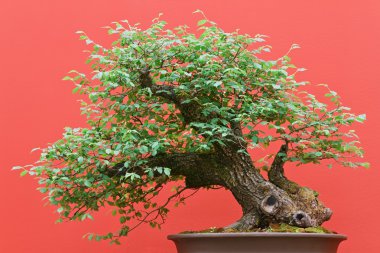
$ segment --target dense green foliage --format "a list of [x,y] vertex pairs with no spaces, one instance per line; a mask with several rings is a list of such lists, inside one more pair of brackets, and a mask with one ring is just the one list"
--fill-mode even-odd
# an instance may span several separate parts
[[[39,178],[40,191],[47,194],[50,203],[59,206],[57,210],[61,217],[59,221],[92,219],[91,213],[105,206],[112,207],[121,224],[120,231],[103,235],[88,234],[89,239],[110,239],[115,243],[119,243],[118,238],[126,235],[139,224],[148,223],[153,227],[158,227],[164,222],[170,200],[181,202],[186,198],[180,176],[170,176],[170,168],[144,166],[150,157],[163,153],[210,152],[215,142],[224,145],[233,134],[232,124],[240,123],[243,129],[242,142],[247,142],[250,149],[267,148],[285,141],[290,144],[286,160],[296,164],[319,163],[323,160],[330,160],[345,166],[368,166],[368,164],[356,162],[350,158],[364,154],[353,131],[346,127],[356,121],[362,123],[366,116],[350,114],[349,108],[342,106],[337,93],[324,86],[318,88],[328,90],[323,103],[307,91],[307,82],[295,81],[296,72],[304,71],[292,65],[288,54],[276,60],[263,60],[257,55],[270,51],[270,46],[263,45],[265,35],[251,36],[234,32],[225,32],[206,18],[198,21],[198,31],[192,34],[187,26],[181,26],[170,30],[165,28],[166,22],[156,18],[148,29],[142,30],[126,21],[116,23],[107,31],[117,38],[112,46],[107,48],[95,43],[83,32],[78,32],[83,40],[92,48],[88,61],[93,71],[90,77],[73,70],[65,79],[75,82],[74,93],[85,95],[81,109],[88,118],[88,128],[66,128],[62,139],[43,149],[40,160],[33,166],[18,167],[23,175],[28,174]],[[199,113],[211,120],[187,122],[175,104],[161,96],[154,94],[150,88],[141,86],[141,72],[147,70],[157,85],[173,86],[175,93],[188,98],[182,103],[197,103],[201,109]],[[144,175],[130,171],[120,177],[113,177],[105,172],[120,162],[126,168],[138,166],[144,168]],[[167,201],[157,200],[156,196],[168,182],[180,180]],[[274,153],[267,153],[265,157],[252,157],[256,167],[265,170]],[[249,152],[243,148],[238,152]]]

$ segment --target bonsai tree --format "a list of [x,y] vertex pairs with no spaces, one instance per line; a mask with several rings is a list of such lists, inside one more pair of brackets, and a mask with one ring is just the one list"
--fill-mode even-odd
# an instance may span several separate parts
[[[205,18],[198,21],[198,31],[190,33],[187,26],[180,26],[171,30],[165,29],[166,22],[156,18],[148,29],[143,30],[125,21],[115,23],[107,32],[118,36],[112,46],[108,48],[95,43],[83,32],[78,32],[91,48],[88,61],[93,71],[90,77],[76,71],[70,71],[70,75],[63,79],[75,82],[74,93],[82,94],[81,111],[88,119],[88,128],[66,128],[62,139],[41,150],[41,158],[36,164],[17,168],[22,170],[22,175],[29,174],[38,178],[41,192],[47,194],[50,203],[58,206],[59,221],[92,219],[91,213],[107,206],[112,207],[114,215],[119,217],[121,226],[119,231],[102,235],[88,234],[89,239],[108,239],[119,244],[118,238],[126,235],[141,224],[148,223],[153,227],[159,227],[165,221],[172,202],[181,203],[200,188],[213,189],[222,187],[230,191],[242,209],[242,218],[226,228],[242,231],[283,223],[299,227],[315,227],[330,219],[333,212],[318,200],[318,193],[286,178],[284,165],[296,166],[328,160],[348,167],[369,166],[351,158],[363,156],[354,131],[347,127],[355,122],[363,122],[365,115],[355,115],[342,105],[337,94],[324,85],[327,93],[321,101],[307,91],[308,83],[296,81],[296,73],[302,71],[290,62],[289,52],[298,47],[294,44],[287,54],[276,60],[263,60],[259,55],[270,50],[269,46],[260,44],[265,41],[263,35],[250,36],[236,32],[225,32],[214,23]],[[164,197],[160,193],[168,184],[173,190],[165,192]]]

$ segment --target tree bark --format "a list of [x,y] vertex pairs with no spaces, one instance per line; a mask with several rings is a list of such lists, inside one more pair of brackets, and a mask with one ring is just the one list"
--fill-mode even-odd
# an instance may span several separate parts
[[[138,167],[124,168],[124,161],[118,164],[109,169],[106,174],[111,177],[121,176],[127,172],[133,172],[141,176],[145,174],[144,167],[160,167],[166,167],[171,169],[170,176],[184,176],[185,178],[186,187],[191,188],[197,188],[215,185],[223,186],[224,182],[220,175],[220,170],[223,169],[221,165],[221,161],[217,155],[213,153],[202,154],[190,153],[173,153],[169,154],[160,154],[150,158],[145,166],[143,167]],[[162,176],[162,174],[156,172],[155,176]]]
[[284,223],[301,227],[314,227],[320,225],[331,217],[332,211],[324,206],[318,199],[316,192],[306,187],[302,187],[295,183],[287,179],[284,175],[284,171],[283,167],[284,163],[282,156],[286,155],[287,149],[287,143],[281,147],[275,158],[269,173],[269,181],[265,180],[258,171],[253,166],[249,158],[229,152],[229,158],[231,162],[229,164],[230,180],[227,180],[227,187],[232,193],[243,209],[243,215],[241,220],[227,227],[232,228],[245,230],[255,227],[264,227],[271,223]]

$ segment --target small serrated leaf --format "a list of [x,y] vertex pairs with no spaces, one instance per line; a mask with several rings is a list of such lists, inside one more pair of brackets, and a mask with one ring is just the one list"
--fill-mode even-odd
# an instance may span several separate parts
[[360,114],[362,115],[358,115],[356,118],[356,122],[357,121],[361,123],[363,123],[366,119],[366,114]]
[[205,19],[201,19],[203,20],[199,20],[197,24],[199,26],[205,25],[204,24],[208,21]]
[[21,172],[20,175],[21,176],[25,176],[25,175],[29,173],[27,172],[29,171],[25,170]]
[[362,166],[368,169],[369,167],[370,169],[370,163],[368,162],[364,162],[360,164]]
[[171,169],[169,168],[164,168],[164,174],[168,176],[170,175]]
[[79,90],[79,87],[75,87],[72,91],[73,95],[74,94]]

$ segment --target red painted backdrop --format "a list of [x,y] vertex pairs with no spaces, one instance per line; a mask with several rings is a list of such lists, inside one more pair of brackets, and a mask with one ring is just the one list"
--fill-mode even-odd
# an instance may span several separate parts
[[172,211],[168,221],[161,231],[143,227],[131,235],[122,246],[111,246],[106,243],[89,242],[81,237],[87,232],[105,232],[118,226],[111,214],[106,212],[96,216],[95,222],[55,224],[56,215],[51,207],[43,207],[42,195],[35,190],[37,183],[31,178],[20,178],[17,172],[10,172],[11,166],[31,163],[38,157],[29,150],[60,138],[64,126],[84,126],[84,120],[80,115],[76,96],[71,94],[72,85],[60,80],[70,69],[87,70],[84,61],[86,56],[82,51],[85,47],[74,32],[83,29],[93,39],[100,42],[109,41],[105,31],[99,28],[115,21],[126,19],[147,25],[160,11],[171,26],[182,24],[194,25],[197,18],[191,13],[199,8],[228,32],[238,28],[245,33],[270,35],[269,43],[273,44],[273,58],[285,53],[292,43],[300,44],[303,48],[293,52],[293,58],[297,64],[310,70],[299,77],[317,83],[328,83],[333,90],[339,91],[344,103],[358,113],[367,113],[368,119],[365,125],[355,125],[367,153],[365,158],[373,164],[370,170],[338,167],[331,169],[324,167],[288,168],[288,176],[319,191],[322,200],[336,212],[327,227],[348,235],[349,240],[343,243],[340,252],[351,253],[365,252],[372,253],[378,252],[379,208],[380,177],[378,169],[379,107],[378,99],[380,42],[380,0],[347,1],[335,0],[306,1],[302,0],[276,1],[237,0],[233,1],[188,1],[160,0],[76,1],[72,0],[60,1],[36,0],[32,1],[4,0],[0,3],[1,48],[0,65],[0,159],[0,252],[37,252],[72,253],[128,252],[175,253],[175,247],[165,239],[167,234],[193,229],[230,224],[240,216],[240,209],[227,191],[202,192],[188,201],[187,205]]

